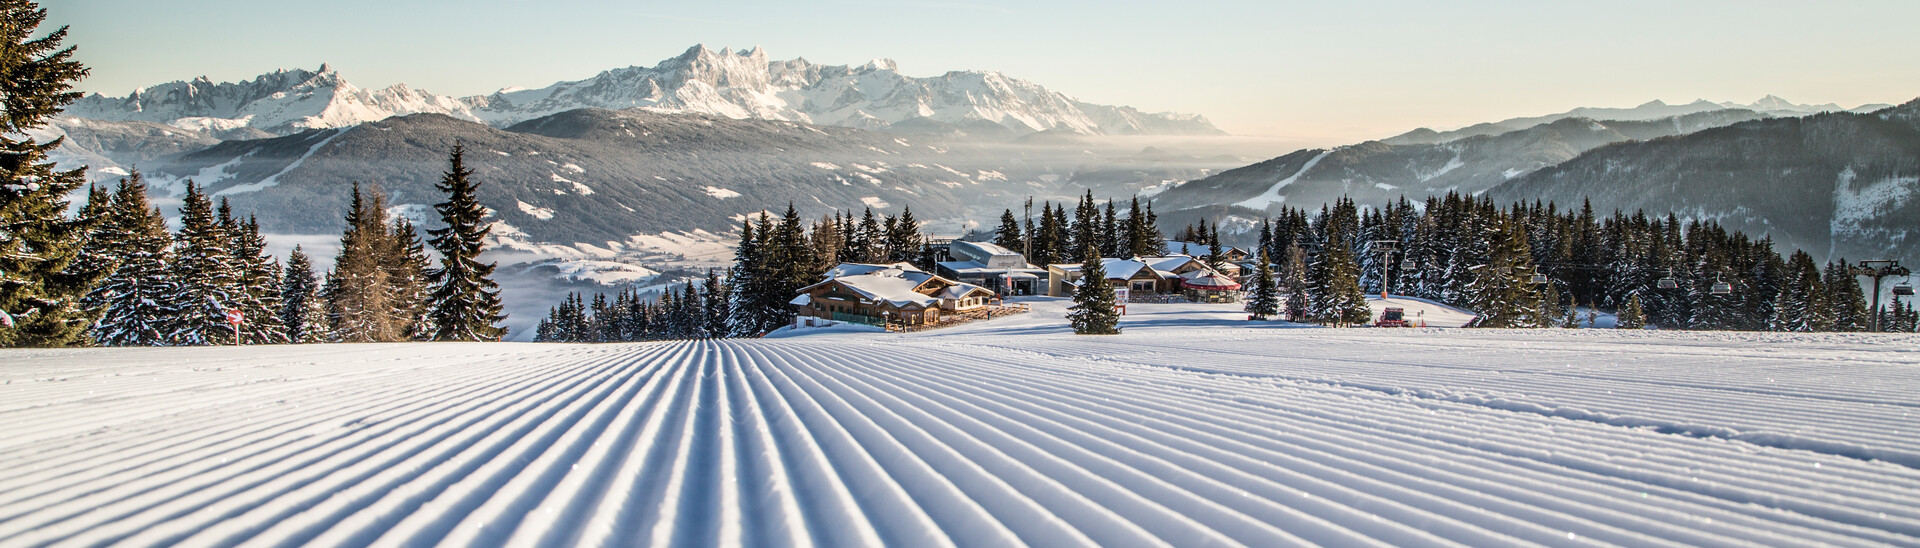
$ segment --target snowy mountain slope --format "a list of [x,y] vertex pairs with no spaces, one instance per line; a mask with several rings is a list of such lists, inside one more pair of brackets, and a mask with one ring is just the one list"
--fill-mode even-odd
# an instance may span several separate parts
[[187,129],[222,131],[250,127],[282,136],[303,130],[344,127],[406,114],[433,113],[505,126],[570,110],[644,108],[664,112],[698,113],[737,119],[776,120],[872,129],[919,120],[976,128],[983,123],[1001,127],[1015,135],[1056,128],[1088,134],[1217,135],[1221,132],[1199,115],[1143,113],[1130,107],[1089,104],[1030,82],[990,71],[956,71],[921,79],[901,74],[891,60],[878,60],[859,67],[817,65],[802,59],[772,61],[762,49],[733,52],[696,46],[653,67],[629,67],[606,71],[585,80],[554,83],[548,87],[461,98],[436,95],[399,84],[380,90],[359,89],[324,64],[317,71],[281,70],[239,83],[214,83],[203,77],[140,89],[125,97],[86,96],[69,109],[71,115],[105,120],[160,122]]
[[381,184],[397,206],[433,204],[440,195],[432,186],[445,168],[446,155],[456,141],[466,144],[466,161],[483,183],[480,199],[521,241],[604,246],[636,235],[702,229],[721,233],[737,226],[739,216],[771,209],[779,212],[791,201],[811,219],[832,210],[862,207],[865,197],[914,207],[929,218],[954,214],[961,204],[954,192],[975,182],[925,164],[915,168],[902,158],[938,157],[940,152],[893,136],[842,128],[637,111],[577,110],[500,129],[438,115],[410,115],[343,129],[316,130],[269,140],[224,142],[151,171],[158,187],[177,192],[188,178],[233,201],[237,210],[261,212],[263,229],[278,233],[337,233],[352,181]]
[[[1571,118],[1619,121],[1649,121],[1724,110],[1740,110],[1756,112],[1769,116],[1797,117],[1824,112],[1836,112],[1847,110],[1835,104],[1813,105],[1796,104],[1772,95],[1768,95],[1750,104],[1728,102],[1714,103],[1703,99],[1680,105],[1672,105],[1656,100],[1631,108],[1580,107],[1565,112],[1541,116],[1513,118],[1496,122],[1481,123],[1464,128],[1442,132],[1426,128],[1421,128],[1381,141],[1393,145],[1443,143],[1473,136],[1496,135]],[[1892,106],[1884,104],[1869,104],[1853,108],[1851,112],[1872,112]]]
[[1402,196],[1417,200],[1452,191],[1473,195],[1515,177],[1574,158],[1582,152],[1612,143],[1677,135],[1759,118],[1760,114],[1743,110],[1720,110],[1645,121],[1599,121],[1583,118],[1567,118],[1497,135],[1475,136],[1437,144],[1396,144],[1374,141],[1326,150],[1304,150],[1172,187],[1156,197],[1156,208],[1165,212],[1230,204],[1260,212],[1282,204],[1312,209],[1346,195],[1365,205],[1377,205]]
[[65,168],[84,166],[91,168],[86,174],[91,180],[100,181],[119,177],[140,166],[155,166],[181,154],[199,150],[217,143],[221,140],[203,133],[150,122],[112,122],[59,115],[45,126],[27,133],[43,144],[57,138],[66,138],[63,144],[50,153],[51,159]]
[[1589,151],[1577,158],[1510,181],[1487,191],[1497,201],[1590,197],[1597,211],[1644,209],[1657,215],[1671,212],[1683,218],[1712,218],[1730,230],[1770,235],[1779,249],[1804,249],[1821,259],[1911,258],[1920,252],[1920,223],[1920,201],[1912,200],[1920,182],[1920,100],[1872,114],[1840,113],[1753,121],[1672,138],[1618,144]]
[[398,84],[377,91],[357,88],[324,63],[315,72],[301,69],[278,70],[247,81],[214,83],[205,77],[137,89],[126,97],[110,97],[94,94],[82,98],[66,109],[69,116],[115,121],[141,121],[161,123],[196,131],[222,132],[248,128],[280,136],[306,130],[344,127],[406,114],[437,113],[472,119],[466,104],[458,99],[440,96]]
[[1000,329],[767,340],[606,345],[420,344],[0,351],[7,394],[0,415],[13,428],[0,445],[0,536],[20,545],[454,544],[521,545],[673,544],[700,545],[1621,545],[1908,545],[1920,539],[1920,484],[1908,411],[1920,405],[1910,337],[1589,331],[1327,330],[1235,321],[1229,306],[1136,305],[1122,336],[1067,335],[1060,301],[1041,301]]

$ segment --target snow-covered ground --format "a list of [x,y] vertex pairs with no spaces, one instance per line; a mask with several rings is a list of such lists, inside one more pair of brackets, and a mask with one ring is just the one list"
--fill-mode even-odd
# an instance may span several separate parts
[[916,334],[838,332],[773,340],[598,345],[440,344],[0,351],[0,545],[680,544],[685,545],[1472,545],[1920,545],[1920,337],[1576,330],[1334,329],[1247,322],[1235,306],[1134,304],[1118,336],[1074,336],[1064,326],[1062,300],[1038,299],[1033,313]]

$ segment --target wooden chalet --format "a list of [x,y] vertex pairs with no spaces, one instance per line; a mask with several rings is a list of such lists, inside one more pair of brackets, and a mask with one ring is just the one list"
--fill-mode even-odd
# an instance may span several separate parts
[[939,322],[941,315],[965,312],[990,305],[998,298],[993,292],[981,287],[948,279],[922,271],[909,264],[880,265],[844,263],[828,271],[826,280],[801,289],[791,303],[799,315],[873,325],[889,322],[917,325]]

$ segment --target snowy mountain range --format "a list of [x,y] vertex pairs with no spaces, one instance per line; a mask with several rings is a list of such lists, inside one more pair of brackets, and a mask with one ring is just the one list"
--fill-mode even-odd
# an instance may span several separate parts
[[1245,209],[1245,217],[1271,212],[1280,205],[1311,209],[1345,196],[1363,204],[1376,205],[1404,196],[1414,200],[1449,192],[1477,194],[1516,177],[1569,160],[1584,152],[1614,143],[1668,137],[1767,117],[1745,109],[1718,109],[1651,120],[1600,120],[1571,117],[1492,135],[1477,135],[1436,143],[1421,143],[1372,141],[1327,149],[1302,150],[1203,179],[1176,184],[1154,198],[1162,211],[1205,208],[1216,212],[1226,205]]
[[1918,100],[1870,114],[1843,112],[1756,120],[1664,139],[1609,145],[1489,188],[1486,195],[1500,204],[1516,200],[1589,198],[1598,211],[1645,209],[1651,214],[1673,213],[1684,219],[1714,219],[1731,230],[1770,235],[1778,249],[1805,249],[1819,259],[1912,258],[1920,247],[1920,175],[1920,104]]
[[1817,105],[1796,104],[1773,95],[1767,95],[1748,105],[1732,102],[1713,102],[1701,99],[1686,104],[1672,105],[1659,100],[1651,101],[1632,108],[1582,107],[1559,113],[1476,124],[1465,128],[1443,131],[1421,128],[1380,141],[1391,145],[1443,143],[1474,136],[1502,134],[1571,118],[1616,121],[1648,121],[1722,110],[1740,110],[1756,112],[1769,116],[1803,116],[1823,112],[1847,111],[1864,113],[1881,110],[1893,106],[1888,104],[1869,104],[1847,109],[1832,103]]
[[1201,115],[1141,112],[1131,107],[1097,105],[994,71],[957,71],[922,79],[901,74],[893,61],[881,59],[857,67],[814,64],[804,59],[771,60],[763,49],[731,51],[697,45],[652,67],[635,66],[605,71],[591,78],[527,90],[504,90],[489,95],[455,98],[397,85],[377,90],[358,88],[324,63],[318,70],[278,70],[247,81],[215,83],[204,77],[143,88],[123,97],[88,95],[69,108],[67,115],[98,120],[154,122],[224,138],[291,134],[306,130],[345,127],[405,114],[434,113],[501,127],[561,112],[585,108],[648,110],[874,129],[896,128],[905,133],[932,132],[1016,136],[1054,129],[1089,135],[1210,135],[1223,134]]

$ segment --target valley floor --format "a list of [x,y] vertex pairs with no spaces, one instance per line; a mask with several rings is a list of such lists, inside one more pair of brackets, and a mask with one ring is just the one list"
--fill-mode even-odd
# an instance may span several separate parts
[[1282,323],[1252,324],[1233,305],[1134,305],[1118,336],[1074,336],[1059,317],[1067,303],[1037,299],[1033,313],[911,335],[841,332],[765,340],[595,345],[427,344],[0,351],[0,545],[757,545],[1514,545],[1920,545],[1920,367],[1920,336],[1625,332],[1598,330],[1321,329]]

